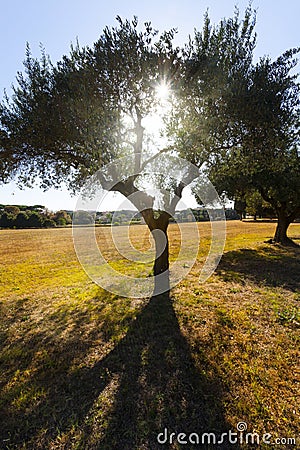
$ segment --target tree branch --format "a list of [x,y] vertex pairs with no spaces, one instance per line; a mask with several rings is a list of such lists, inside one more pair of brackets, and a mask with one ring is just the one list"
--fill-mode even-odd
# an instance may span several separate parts
[[136,116],[137,116],[135,123],[135,128],[136,140],[134,145],[135,165],[135,172],[136,174],[140,172],[141,168],[141,157],[143,144],[143,140],[144,128],[141,123],[142,119],[142,116],[139,109],[137,105],[135,105]]
[[161,150],[157,153],[149,158],[144,162],[141,165],[140,171],[142,172],[149,163],[153,161],[159,156],[162,154],[175,149],[173,148],[175,147],[167,147]]
[[170,213],[173,214],[175,213],[175,209],[177,205],[182,197],[182,193],[184,188],[188,186],[191,182],[198,178],[199,174],[199,170],[194,166],[190,166],[187,174],[186,175],[179,183],[176,187],[174,192],[175,194],[170,203],[169,208]]
[[266,193],[263,187],[259,187],[258,189],[263,199],[267,202],[271,204],[271,206],[272,206],[276,209],[277,209],[277,205],[275,203]]

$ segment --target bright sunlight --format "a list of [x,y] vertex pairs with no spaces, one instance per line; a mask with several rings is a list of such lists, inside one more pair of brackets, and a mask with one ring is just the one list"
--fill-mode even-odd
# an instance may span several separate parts
[[161,134],[162,129],[164,124],[163,117],[167,112],[170,106],[168,101],[170,96],[170,89],[167,83],[162,82],[156,86],[155,90],[156,96],[158,103],[157,107],[156,112],[144,118],[143,123],[147,132],[151,134],[153,138],[154,137],[157,143],[157,139],[162,144],[164,140]]
[[159,84],[156,89],[156,95],[159,100],[164,100],[168,99],[168,98],[170,94],[170,90],[168,85],[164,82],[163,82]]

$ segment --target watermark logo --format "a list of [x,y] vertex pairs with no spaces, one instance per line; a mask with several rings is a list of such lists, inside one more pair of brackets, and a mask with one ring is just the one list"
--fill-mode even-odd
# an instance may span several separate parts
[[177,433],[171,432],[166,428],[160,433],[157,436],[157,442],[162,445],[168,444],[166,445],[177,443],[183,445],[219,445],[226,444],[239,445],[244,444],[248,445],[252,444],[258,446],[263,444],[273,446],[284,446],[288,445],[292,446],[296,446],[296,437],[275,437],[270,433],[265,433],[261,435],[259,433],[246,431],[248,427],[246,422],[239,422],[236,426],[236,430],[232,431],[233,430],[219,434],[212,432],[207,432],[201,433],[193,432],[188,434],[183,432]]
[[[154,158],[148,157],[147,164],[143,163],[142,154],[140,166],[142,170],[136,171],[136,155],[121,158],[105,166],[94,174],[85,184],[77,201],[73,217],[73,237],[75,249],[80,263],[90,278],[100,286],[110,292],[118,295],[135,298],[151,296],[156,285],[155,295],[160,294],[167,290],[163,282],[159,283],[164,274],[153,274],[151,265],[164,251],[168,243],[163,231],[157,227],[145,238],[141,227],[141,240],[148,238],[147,245],[136,247],[131,240],[131,225],[137,212],[143,214],[150,206],[156,215],[166,212],[178,227],[178,253],[170,258],[169,277],[169,288],[174,287],[187,276],[196,261],[201,243],[199,228],[191,209],[184,205],[181,195],[183,188],[191,184],[194,195],[201,200],[203,207],[208,213],[210,224],[210,247],[199,276],[199,282],[203,282],[209,278],[216,268],[222,256],[226,237],[225,212],[221,201],[214,187],[205,174],[203,168],[198,168],[189,162],[176,156],[162,154]],[[104,228],[95,227],[97,212],[102,211],[109,191],[117,191],[125,194],[124,201],[113,207],[115,212],[110,225]],[[135,209],[125,225],[116,222],[117,213],[128,208],[128,201]],[[176,209],[180,207],[188,212],[189,224],[176,221]],[[85,211],[93,220],[87,225]],[[122,268],[130,268],[127,273]]]
[[238,422],[237,426],[236,427],[238,431],[242,432],[247,430],[247,423],[243,422]]

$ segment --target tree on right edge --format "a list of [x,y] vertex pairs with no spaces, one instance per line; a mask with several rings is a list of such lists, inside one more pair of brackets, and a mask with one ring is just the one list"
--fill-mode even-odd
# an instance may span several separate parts
[[184,115],[180,112],[174,119],[175,128],[177,128],[178,144],[196,165],[198,154],[205,155],[209,176],[218,191],[223,193],[230,199],[242,198],[250,193],[258,192],[264,200],[270,204],[276,213],[278,221],[276,230],[272,242],[284,245],[296,245],[287,235],[288,226],[300,215],[300,159],[299,144],[300,104],[300,88],[292,72],[298,62],[295,56],[300,49],[290,49],[273,62],[267,57],[261,58],[257,64],[253,63],[253,53],[256,43],[255,26],[256,16],[250,7],[246,10],[244,20],[240,21],[238,10],[233,18],[221,21],[217,27],[212,26],[207,15],[203,32],[197,33],[187,48],[187,67],[189,83],[186,87],[182,101],[185,106]]
[[242,111],[242,127],[241,144],[232,151],[226,154],[222,163],[213,170],[217,179],[219,178],[228,194],[232,196],[238,193],[248,193],[254,190],[260,194],[262,198],[272,206],[276,213],[278,221],[272,242],[284,245],[296,245],[287,235],[288,227],[296,218],[300,217],[300,164],[299,141],[300,105],[299,86],[290,72],[296,62],[293,57],[297,50],[292,50],[287,52],[274,62],[264,58],[253,68],[247,89],[243,96],[245,107]]

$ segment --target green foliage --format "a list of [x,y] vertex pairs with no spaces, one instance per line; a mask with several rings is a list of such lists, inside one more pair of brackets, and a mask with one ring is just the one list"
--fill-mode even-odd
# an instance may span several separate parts
[[[36,211],[26,210],[28,211],[21,211],[17,214],[8,214],[5,210],[0,216],[0,228],[40,228],[44,227],[44,223],[46,219],[46,216]],[[49,222],[46,226],[49,227]],[[55,226],[55,223],[52,224]]]
[[184,55],[184,62],[183,85],[180,92],[178,105],[169,128],[170,134],[176,137],[175,142],[179,149],[181,156],[187,158],[197,165],[216,157],[216,151],[222,148],[232,146],[236,141],[238,132],[240,132],[239,124],[234,116],[238,116],[243,105],[241,96],[248,74],[252,67],[253,51],[255,47],[256,37],[254,33],[255,16],[250,7],[246,10],[244,19],[240,21],[238,9],[233,18],[222,20],[219,25],[213,27],[207,14],[202,32],[196,30],[194,37],[185,48]]
[[73,222],[75,225],[79,225],[90,224],[93,222],[93,218],[91,214],[89,212],[81,210],[77,210],[73,218]]
[[0,227],[3,228],[11,228],[13,225],[14,219],[15,219],[13,215],[9,214],[6,212],[5,212],[1,214],[0,219]]
[[254,191],[249,190],[244,196],[246,212],[251,215],[256,219],[258,215],[260,218],[267,217],[275,217],[276,213],[269,203],[264,200],[259,192],[254,190]]
[[225,193],[230,199],[244,199],[246,194],[250,202],[250,196],[255,192],[276,211],[281,229],[279,235],[275,235],[275,242],[287,243],[286,232],[287,227],[300,213],[300,166],[299,147],[300,89],[292,70],[296,64],[295,56],[300,49],[291,49],[274,61],[264,57],[256,65],[252,59],[256,38],[254,33],[255,15],[249,6],[246,12],[244,19],[240,22],[238,10],[232,19],[225,19],[213,28],[207,15],[202,33],[196,32],[186,49],[185,56],[186,60],[185,83],[180,98],[177,110],[170,125],[170,134],[175,132],[177,145],[182,156],[199,165],[205,162],[211,179],[219,191]]
[[20,212],[16,217],[14,220],[15,227],[18,228],[27,228],[29,224],[28,221],[28,214],[25,213],[27,212]]
[[19,207],[14,205],[7,205],[4,207],[4,211],[5,211],[9,214],[14,215],[12,216],[16,216],[20,211]]
[[242,132],[238,138],[239,144],[218,158],[218,163],[212,167],[211,173],[215,183],[225,191],[231,198],[237,195],[250,193],[256,191],[276,212],[281,230],[279,234],[275,234],[275,242],[287,243],[286,230],[289,224],[296,218],[300,216],[300,166],[299,143],[300,93],[299,87],[290,71],[296,65],[293,57],[297,50],[292,50],[273,62],[267,59],[261,60],[253,69],[249,78],[247,90],[244,97],[244,107],[241,111],[239,122]]
[[294,79],[289,73],[294,64],[290,59],[294,51],[273,63],[267,60],[263,60],[254,67],[248,82],[248,86],[244,96],[244,108],[240,110],[239,125],[241,129],[240,135],[236,134],[239,144],[223,154],[221,160],[215,167],[216,177],[231,197],[239,191],[244,192],[250,189],[257,189],[265,200],[269,202],[276,209],[284,202],[292,201],[291,210],[300,204],[300,195],[299,174],[300,167],[298,150],[299,140],[299,88]]
[[72,220],[70,216],[67,212],[63,210],[60,210],[55,213],[56,214],[51,215],[51,219],[58,225],[63,226],[71,224]]
[[277,321],[281,323],[282,324],[287,324],[292,323],[294,322],[298,324],[300,319],[300,315],[299,308],[285,308],[287,309],[283,309],[277,312]]
[[58,226],[64,226],[69,225],[72,221],[70,216],[66,211],[62,210],[52,213],[46,210],[44,206],[40,205],[27,206],[23,205],[0,205],[0,228],[16,228],[20,229],[25,228],[50,228]]
[[43,227],[46,228],[51,228],[56,227],[56,222],[54,220],[46,218],[43,222]]
[[39,228],[41,227],[43,223],[43,219],[40,214],[34,211],[29,215],[28,220],[28,227],[31,228]]
[[33,58],[28,46],[25,63],[25,74],[19,73],[12,100],[7,98],[0,106],[0,153],[1,159],[0,172],[3,182],[17,176],[20,185],[32,185],[39,175],[43,189],[59,185],[63,178],[74,192],[84,183],[86,177],[117,157],[132,151],[141,151],[134,140],[136,124],[156,108],[157,103],[155,87],[158,82],[168,76],[168,60],[177,53],[170,44],[176,30],[172,30],[153,41],[157,33],[149,23],[145,24],[144,31],[139,32],[137,18],[132,21],[123,21],[118,17],[119,27],[110,29],[106,28],[93,47],[80,48],[72,45],[69,56],[65,56],[54,66],[43,50],[40,60]]

